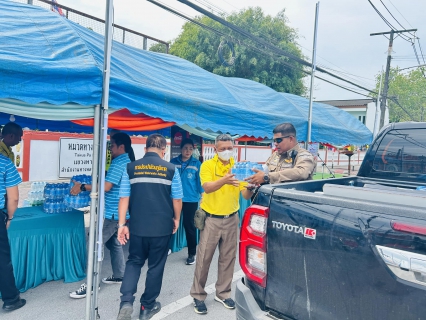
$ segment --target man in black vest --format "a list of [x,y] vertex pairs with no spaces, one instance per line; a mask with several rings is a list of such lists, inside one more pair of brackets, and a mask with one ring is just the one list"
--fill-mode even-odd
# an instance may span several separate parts
[[[125,172],[121,180],[119,209],[118,238],[121,244],[125,244],[131,235],[128,259],[120,291],[122,293],[118,320],[130,320],[133,310],[134,295],[137,290],[137,285],[143,265],[148,258],[148,269],[145,286],[145,290],[140,299],[141,305],[139,319],[144,320],[149,319],[161,310],[161,304],[155,300],[160,294],[164,269],[166,261],[170,238],[178,229],[182,207],[183,192],[179,174],[174,165],[162,159],[166,149],[166,140],[161,134],[152,134],[146,140],[146,153],[144,157],[127,165],[127,173]],[[130,226],[126,226],[126,212],[129,208],[130,218]]]

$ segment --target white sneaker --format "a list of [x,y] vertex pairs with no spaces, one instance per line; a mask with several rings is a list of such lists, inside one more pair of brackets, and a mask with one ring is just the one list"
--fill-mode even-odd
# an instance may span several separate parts
[[172,252],[170,248],[168,251],[168,255],[170,255]]

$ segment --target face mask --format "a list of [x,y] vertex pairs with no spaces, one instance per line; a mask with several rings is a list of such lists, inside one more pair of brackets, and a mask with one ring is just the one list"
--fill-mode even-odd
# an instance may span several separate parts
[[233,150],[224,150],[226,151],[218,152],[217,153],[219,158],[224,161],[228,161],[233,155]]

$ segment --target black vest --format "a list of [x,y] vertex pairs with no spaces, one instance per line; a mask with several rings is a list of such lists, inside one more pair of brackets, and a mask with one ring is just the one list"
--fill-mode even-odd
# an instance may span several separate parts
[[171,235],[173,230],[173,221],[174,213],[171,195],[171,185],[175,170],[174,165],[162,159],[155,152],[147,152],[143,158],[128,164],[127,169],[131,185],[131,191],[129,208],[130,218],[130,233],[138,236],[147,237],[155,237]]

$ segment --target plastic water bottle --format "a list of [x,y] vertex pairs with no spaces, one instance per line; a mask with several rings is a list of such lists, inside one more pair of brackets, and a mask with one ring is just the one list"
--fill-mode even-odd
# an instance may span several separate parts
[[248,162],[245,164],[244,177],[242,180],[243,180],[247,178],[253,174],[253,171],[251,169],[251,164],[252,163]]

